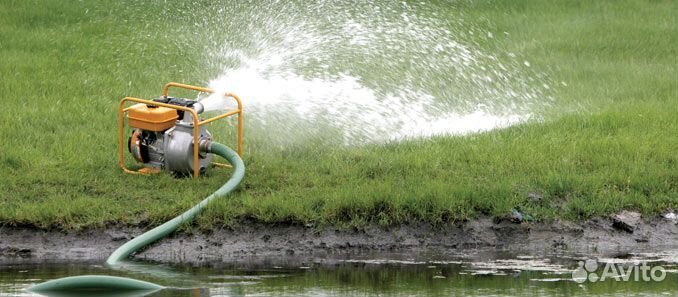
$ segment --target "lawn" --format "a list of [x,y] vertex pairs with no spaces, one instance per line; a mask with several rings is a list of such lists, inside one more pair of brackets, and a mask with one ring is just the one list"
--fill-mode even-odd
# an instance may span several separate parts
[[[555,94],[564,106],[541,120],[484,133],[360,146],[333,146],[314,141],[276,149],[246,137],[245,149],[246,178],[239,191],[212,204],[198,220],[199,227],[206,229],[255,221],[273,224],[305,224],[361,227],[370,224],[390,225],[419,221],[440,225],[481,216],[507,216],[514,207],[531,214],[539,221],[558,219],[578,220],[608,215],[623,209],[637,210],[648,216],[657,216],[668,208],[678,208],[678,30],[676,1],[454,1],[454,7],[489,31],[510,33],[497,41],[504,48],[529,58],[533,68],[549,73],[553,81],[562,83]],[[219,187],[229,176],[229,170],[212,170],[206,178],[178,180],[167,175],[137,176],[124,174],[116,164],[117,131],[116,114],[117,102],[127,94],[148,99],[159,95],[162,84],[172,81],[203,85],[220,73],[219,67],[206,63],[196,52],[210,37],[198,31],[176,29],[195,20],[180,13],[170,22],[161,1],[125,3],[66,1],[9,1],[0,3],[0,138],[0,225],[66,229],[120,225],[156,225],[184,211]],[[170,3],[177,12],[214,6],[216,1],[200,1],[197,8]]]

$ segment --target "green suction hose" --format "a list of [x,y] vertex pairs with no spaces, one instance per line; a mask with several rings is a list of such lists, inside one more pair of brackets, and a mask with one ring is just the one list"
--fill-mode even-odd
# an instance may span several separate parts
[[194,217],[198,214],[215,198],[229,193],[240,183],[244,176],[244,163],[234,151],[224,145],[217,143],[212,143],[208,149],[210,152],[226,158],[232,165],[234,169],[233,176],[222,187],[193,207],[182,214],[147,232],[129,241],[120,247],[110,255],[106,262],[109,265],[115,265],[121,260],[123,260],[136,251],[166,236],[177,229],[181,224],[192,221]]
[[[165,237],[177,229],[180,225],[191,221],[214,199],[228,194],[236,188],[244,177],[245,167],[243,162],[236,152],[224,145],[212,142],[207,149],[208,152],[218,155],[227,159],[234,169],[233,175],[222,187],[193,207],[182,214],[159,226],[154,228],[127,242],[112,253],[105,263],[110,266],[115,266],[135,252]],[[99,290],[120,291],[156,291],[165,287],[151,283],[128,278],[98,275],[84,275],[57,279],[34,285],[26,290],[38,293],[63,292],[70,292]]]

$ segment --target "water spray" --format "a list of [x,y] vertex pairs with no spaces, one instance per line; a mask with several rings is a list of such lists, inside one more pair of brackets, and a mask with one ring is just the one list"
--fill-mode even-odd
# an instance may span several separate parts
[[[221,167],[233,166],[234,171],[232,177],[218,190],[182,214],[142,234],[127,242],[113,252],[105,262],[109,267],[120,267],[124,265],[124,260],[134,253],[172,233],[181,225],[191,221],[214,199],[226,195],[236,188],[244,177],[244,163],[240,157],[242,150],[242,105],[238,96],[230,93],[224,95],[236,101],[238,108],[204,120],[199,117],[204,110],[204,106],[196,100],[169,97],[169,87],[175,87],[202,92],[213,93],[211,89],[176,83],[167,83],[163,89],[163,96],[154,100],[126,97],[120,101],[118,117],[119,123],[119,164],[125,172],[135,174],[149,174],[165,171],[177,176],[192,175],[196,177],[206,172],[210,165]],[[70,294],[89,295],[96,293],[122,292],[143,295],[165,288],[153,283],[128,278],[103,275],[83,275],[61,278],[34,285],[26,290],[49,296],[61,296]],[[206,124],[234,115],[238,118],[238,135],[237,152],[224,145],[212,141],[212,136],[205,127]],[[129,152],[136,161],[142,163],[142,167],[136,170],[127,169],[124,152],[125,142],[124,134],[125,120],[132,129],[131,135],[127,139],[127,147]],[[213,162],[213,154],[226,158],[230,165]],[[128,102],[137,102],[134,105],[127,107]]]

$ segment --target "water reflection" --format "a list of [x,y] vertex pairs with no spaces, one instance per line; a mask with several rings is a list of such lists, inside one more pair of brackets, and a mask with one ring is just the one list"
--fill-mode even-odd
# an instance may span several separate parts
[[[100,297],[137,297],[148,296],[154,293],[156,291],[135,291],[113,292],[103,292],[81,291],[76,292],[52,292],[43,295],[41,294],[36,296],[57,297],[77,297],[81,296]],[[31,293],[27,296],[34,296],[33,293]]]
[[[0,296],[41,296],[22,290],[32,284],[64,276],[88,274],[101,274],[125,276],[160,284],[168,288],[157,292],[127,292],[111,294],[100,294],[50,295],[55,296],[284,296],[514,296],[522,295],[539,296],[674,296],[678,288],[678,278],[674,271],[667,269],[667,278],[660,282],[622,282],[611,279],[602,282],[578,284],[572,280],[572,272],[581,257],[563,258],[535,258],[523,256],[514,256],[507,259],[496,259],[485,261],[452,259],[448,261],[432,260],[374,259],[339,261],[333,264],[317,264],[302,268],[296,267],[290,268],[239,264],[208,267],[175,266],[129,262],[121,269],[112,270],[100,265],[75,264],[5,265],[0,267]],[[647,259],[670,268],[675,268],[675,256],[678,252],[674,251],[670,253],[632,256],[638,260]],[[601,262],[611,262],[610,258],[600,258]]]

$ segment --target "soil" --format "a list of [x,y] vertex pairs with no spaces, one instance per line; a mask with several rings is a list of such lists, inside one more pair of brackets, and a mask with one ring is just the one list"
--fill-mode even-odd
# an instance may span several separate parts
[[[411,259],[450,259],[463,255],[484,258],[503,253],[538,255],[564,253],[620,256],[641,251],[655,252],[677,247],[678,243],[678,225],[673,221],[661,218],[641,219],[632,230],[616,227],[612,218],[599,218],[581,222],[556,221],[548,223],[515,223],[508,220],[495,220],[491,218],[481,218],[444,227],[435,227],[425,224],[410,224],[387,228],[373,226],[358,230],[349,230],[308,226],[297,226],[265,225],[257,223],[244,224],[234,229],[222,229],[209,232],[189,232],[177,233],[151,246],[137,254],[134,258],[173,264],[180,263],[198,265],[219,263],[264,262],[268,265],[302,265],[310,263],[339,261],[343,259],[356,259],[392,257]],[[87,262],[102,262],[118,247],[131,238],[142,233],[145,229],[115,227],[68,232],[43,230],[23,227],[0,227],[0,263]]]

